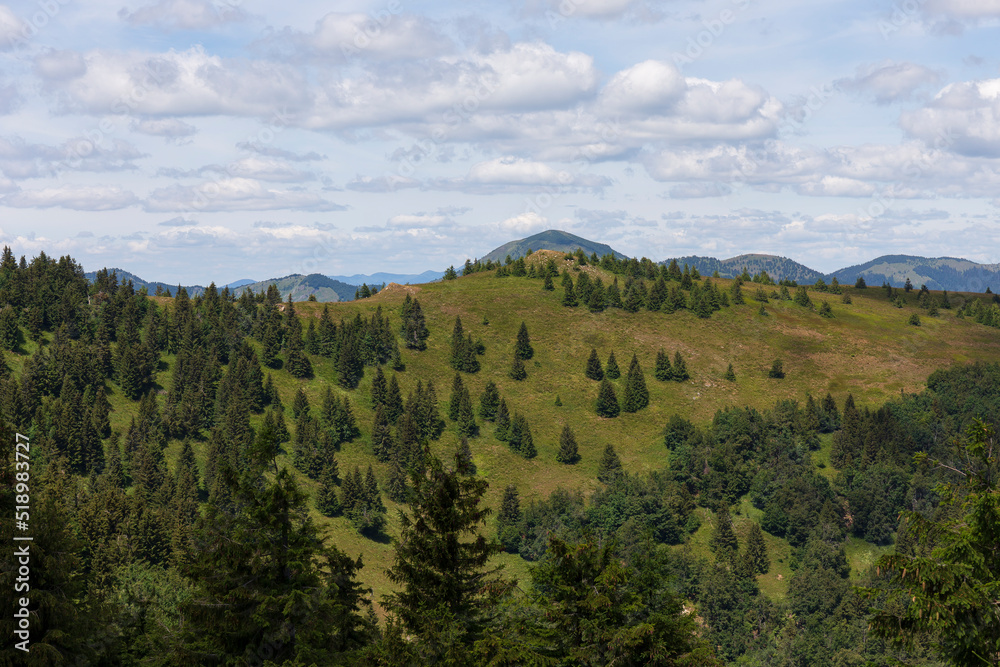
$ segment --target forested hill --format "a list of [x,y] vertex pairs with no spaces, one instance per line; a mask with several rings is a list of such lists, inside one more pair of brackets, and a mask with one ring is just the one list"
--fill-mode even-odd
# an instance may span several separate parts
[[841,269],[829,275],[827,279],[837,276],[841,282],[848,280],[853,282],[858,275],[864,275],[869,284],[878,285],[887,282],[895,286],[901,286],[908,280],[915,286],[926,284],[929,289],[946,289],[952,291],[982,292],[990,286],[993,292],[1000,288],[1000,264],[981,264],[958,258],[931,258],[903,255],[886,255],[856,266]]
[[[766,272],[774,281],[789,280],[804,284],[813,284],[819,279],[829,279],[824,274],[785,257],[762,254],[747,254],[723,260],[708,257],[688,256],[675,259],[680,265],[687,264],[698,269],[704,275],[714,275],[717,271],[721,277],[733,278],[740,275],[746,270],[750,275]],[[672,260],[666,260],[663,264],[667,264]],[[853,283],[856,276],[850,280]]]
[[[983,646],[996,628],[963,615],[988,606],[996,586],[995,543],[963,516],[965,506],[981,508],[997,497],[990,465],[966,479],[932,463],[938,460],[964,470],[988,451],[1000,404],[1000,299],[980,294],[825,285],[808,287],[712,278],[653,262],[539,251],[504,264],[469,262],[461,275],[419,286],[388,285],[373,296],[348,302],[293,302],[272,284],[262,293],[147,296],[103,273],[91,285],[73,259],[41,256],[20,265],[7,249],[0,258],[0,512],[31,506],[18,535],[32,537],[27,612],[33,656],[77,664],[314,664],[318,665],[679,664],[942,664],[968,644]],[[921,593],[930,576],[958,573],[970,584],[931,600]],[[0,552],[0,586],[13,590],[19,565],[10,548]],[[904,509],[935,524],[920,534],[900,529]],[[936,569],[915,571],[908,561],[957,542],[963,547],[934,552]],[[20,664],[24,656],[9,642],[0,648],[0,664]],[[0,619],[0,632],[12,638],[19,622],[10,612]],[[915,616],[932,606],[945,617],[929,626]],[[0,540],[13,545],[15,522],[2,521]]]
[[547,230],[526,238],[509,242],[494,249],[483,257],[481,261],[503,262],[507,256],[516,259],[522,257],[530,250],[538,250],[543,249],[571,253],[581,248],[588,256],[595,253],[598,257],[610,254],[619,259],[626,259],[625,255],[605,244],[596,242],[559,230]]

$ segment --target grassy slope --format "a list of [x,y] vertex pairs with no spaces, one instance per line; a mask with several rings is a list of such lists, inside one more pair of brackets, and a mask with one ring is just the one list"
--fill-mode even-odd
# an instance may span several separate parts
[[[673,314],[613,311],[593,315],[582,307],[571,309],[560,306],[562,290],[543,292],[540,280],[516,278],[497,279],[490,273],[415,287],[392,286],[370,300],[329,304],[334,320],[372,313],[379,305],[398,325],[399,308],[408,290],[419,299],[431,333],[426,352],[402,351],[407,370],[398,375],[404,397],[419,379],[433,379],[444,416],[454,373],[448,363],[449,337],[457,314],[467,331],[487,345],[480,373],[463,377],[476,403],[486,382],[494,379],[512,409],[528,416],[539,456],[530,462],[517,457],[493,437],[489,425],[471,443],[479,473],[492,483],[485,502],[496,508],[505,485],[517,484],[524,502],[546,495],[558,486],[589,491],[596,487],[597,462],[606,443],[613,443],[629,472],[658,469],[667,462],[660,431],[673,412],[705,424],[719,407],[749,405],[765,409],[781,397],[803,401],[807,392],[819,397],[830,391],[840,404],[850,391],[861,405],[874,405],[902,392],[919,392],[931,371],[957,361],[1000,360],[1000,336],[996,330],[955,318],[951,310],[934,319],[924,316],[921,328],[905,324],[915,305],[915,293],[908,296],[911,306],[901,310],[889,304],[881,289],[850,290],[854,303],[844,306],[839,296],[810,292],[817,306],[825,297],[837,316],[829,320],[789,302],[770,301],[767,318],[757,314],[759,304],[751,299],[754,289],[743,289],[748,304],[723,310],[706,320],[684,312]],[[606,421],[593,413],[597,385],[582,374],[591,348],[596,347],[603,361],[613,349],[624,373],[632,354],[636,352],[645,372],[652,404],[640,413]],[[344,518],[329,519],[313,514],[335,543],[350,554],[364,554],[363,580],[373,587],[376,599],[390,588],[384,570],[391,564],[392,546],[359,537]],[[338,454],[341,473],[373,462],[381,480],[387,470],[370,456],[369,371],[357,390],[349,393],[363,435]],[[315,377],[306,383],[277,370],[272,374],[287,407],[300,383],[315,406],[326,384],[340,392],[330,360],[313,358]],[[789,551],[787,542],[768,536],[773,569],[761,578],[763,590],[780,598],[787,590]],[[661,346],[671,355],[680,349],[693,378],[685,383],[659,383],[652,374],[656,352]],[[529,378],[519,383],[507,377],[517,330],[523,319],[528,326],[536,356],[526,363]],[[566,422],[573,426],[583,459],[570,467],[555,462],[559,433]],[[134,405],[113,394],[113,426],[122,430]],[[433,449],[442,456],[452,452],[458,440],[451,423]],[[855,569],[871,558],[872,546],[852,543],[849,550]],[[738,535],[759,512],[745,502],[734,520]],[[705,523],[692,542],[696,553],[706,543],[712,516],[701,509]],[[503,555],[511,575],[525,576],[529,567],[517,557]],[[775,358],[782,358],[787,379],[769,380],[765,374]],[[295,304],[300,317],[319,317],[323,303]],[[397,507],[390,501],[389,534],[398,531]],[[827,459],[822,473],[830,476],[827,437],[816,461]],[[166,388],[170,384],[170,358],[157,381]],[[738,378],[734,384],[721,378],[730,361]],[[172,463],[180,447],[172,442],[166,455]],[[625,378],[615,381],[620,397]],[[316,485],[303,477],[303,484],[311,491]],[[715,281],[728,289],[730,281]],[[553,405],[558,394],[563,406]]]

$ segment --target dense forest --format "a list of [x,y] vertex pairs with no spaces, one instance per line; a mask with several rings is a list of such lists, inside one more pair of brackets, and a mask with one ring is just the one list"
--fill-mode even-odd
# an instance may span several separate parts
[[[0,665],[914,665],[1000,663],[1000,499],[995,431],[1000,413],[1000,363],[957,364],[931,373],[924,389],[872,404],[828,394],[776,400],[769,407],[721,406],[705,424],[674,412],[651,447],[662,453],[659,469],[629,471],[620,442],[605,441],[592,492],[560,487],[540,496],[477,469],[472,447],[489,438],[527,463],[540,455],[537,418],[510,388],[539,372],[534,320],[526,315],[501,355],[510,384],[473,384],[491,351],[469,321],[456,314],[447,328],[431,328],[418,296],[408,293],[399,307],[339,318],[326,305],[306,317],[272,285],[265,293],[208,289],[192,299],[182,287],[170,298],[150,295],[104,270],[91,282],[71,257],[16,259],[6,247],[0,262],[0,429],[2,510],[8,518],[30,506],[27,526],[2,521],[4,543],[31,535],[27,599],[30,652],[17,648],[20,618],[5,615]],[[754,301],[747,315],[764,319],[772,302],[790,303],[826,318],[865,286],[777,284],[763,273],[722,282],[674,264],[555,253],[536,261],[468,262],[444,281],[480,274],[527,289],[558,293],[552,308],[709,319]],[[658,349],[645,369],[636,354],[598,355],[573,360],[594,414],[609,422],[651,410],[649,384],[690,381],[693,370],[680,350]],[[996,301],[885,288],[885,297],[929,318],[952,308],[972,326],[1000,327]],[[392,546],[391,591],[376,597],[364,582],[365,558],[335,542],[324,530],[327,521],[345,522],[365,541]],[[447,387],[413,370],[431,340],[447,341]],[[767,545],[788,544],[787,596],[768,596],[759,579],[777,564]],[[581,428],[570,419],[561,427],[555,460],[560,466],[579,466]],[[852,537],[880,547],[884,555],[854,578],[844,546]],[[0,589],[15,592],[22,562],[9,545],[1,555]],[[528,574],[516,579],[498,559],[518,558]],[[340,466],[348,449],[361,450],[368,465]],[[776,358],[764,381],[780,383],[786,371]],[[499,504],[486,503],[489,486],[503,487]],[[834,475],[815,465],[822,450]],[[698,549],[693,536],[708,533],[707,549]],[[737,381],[732,363],[719,382]]]

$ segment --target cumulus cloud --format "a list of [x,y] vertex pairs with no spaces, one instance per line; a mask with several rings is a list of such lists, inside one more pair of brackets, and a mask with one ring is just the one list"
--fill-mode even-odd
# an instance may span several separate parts
[[872,97],[879,104],[888,104],[899,101],[909,100],[917,90],[925,86],[937,84],[941,78],[938,73],[923,66],[908,62],[897,62],[887,61],[882,63],[866,65],[858,68],[855,76],[837,81],[838,87]]
[[51,81],[64,81],[78,77],[86,73],[86,64],[80,53],[70,50],[48,50],[36,56],[34,63],[34,72],[43,79]]
[[336,211],[347,210],[344,206],[325,199],[314,193],[297,190],[279,190],[266,188],[259,181],[245,178],[227,178],[191,186],[176,185],[154,190],[143,204],[147,211],[176,211],[193,210],[203,212],[236,211],[290,210],[309,211]]
[[357,57],[376,60],[388,60],[425,58],[442,55],[452,50],[452,42],[435,23],[425,17],[387,12],[383,12],[372,15],[357,13],[333,13],[328,14],[317,22],[314,32],[310,35],[294,35],[293,39],[313,53],[344,59]]
[[522,235],[527,234],[548,228],[549,224],[547,218],[533,211],[528,211],[508,218],[496,224],[499,231],[505,234],[513,234]]
[[230,177],[276,182],[297,183],[316,180],[316,175],[312,172],[297,168],[285,160],[266,157],[251,156],[230,163],[224,166],[220,165],[209,165],[198,170],[199,175],[212,172],[226,175]]
[[401,189],[414,188],[421,187],[421,182],[416,179],[394,174],[376,177],[364,175],[358,175],[351,181],[347,183],[345,187],[349,190],[360,192],[377,193],[383,193],[394,192]]
[[180,227],[197,226],[198,222],[179,216],[157,223],[158,226],[171,227]]
[[125,208],[139,203],[138,198],[131,192],[115,186],[64,186],[58,187],[19,191],[0,198],[0,205],[16,208],[51,208],[56,207],[82,211],[107,211]]
[[424,186],[430,189],[453,190],[475,193],[505,192],[566,191],[599,191],[611,184],[611,180],[604,176],[583,171],[577,172],[556,169],[546,164],[509,156],[473,164],[465,177],[449,179],[431,179]]
[[974,157],[983,156],[1000,157],[1000,79],[982,80],[949,84],[921,109],[903,113],[900,120],[902,126],[911,136],[919,138],[929,145]]
[[239,2],[226,2],[203,0],[159,0],[159,2],[145,5],[134,11],[120,10],[119,17],[134,27],[147,25],[169,31],[176,30],[203,30],[246,19],[247,15],[239,6]]

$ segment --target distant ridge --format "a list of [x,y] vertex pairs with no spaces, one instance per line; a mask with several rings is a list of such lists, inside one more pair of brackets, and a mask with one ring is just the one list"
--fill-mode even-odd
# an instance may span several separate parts
[[1000,286],[1000,264],[980,264],[966,259],[946,257],[932,258],[904,255],[885,255],[862,264],[841,269],[832,273],[842,283],[855,281],[858,275],[863,275],[868,284],[877,286],[886,282],[895,286],[902,286],[908,277],[915,287],[926,284],[929,289],[968,292],[983,292],[989,286],[993,292]]
[[364,274],[357,274],[350,276],[327,276],[331,279],[351,285],[358,286],[365,284],[369,286],[393,283],[404,284],[416,284],[427,283],[442,279],[444,271],[427,270],[419,274],[402,274],[379,272],[368,275]]
[[255,293],[267,290],[270,284],[274,284],[281,293],[283,301],[287,299],[290,293],[293,301],[305,301],[311,296],[315,296],[317,301],[326,302],[348,301],[354,299],[356,287],[320,274],[303,275],[299,274],[293,274],[288,276],[261,281],[244,286],[239,291],[249,289]]
[[[793,280],[800,283],[814,283],[821,278],[826,278],[824,274],[788,258],[764,254],[745,254],[723,260],[709,257],[689,256],[675,258],[681,267],[685,264],[697,268],[702,275],[711,276],[717,271],[721,277],[731,278],[742,274],[745,268],[751,276],[764,270],[773,280]],[[661,263],[670,263],[669,259]]]
[[[169,290],[171,294],[176,293],[178,285],[165,283],[157,281],[149,282],[132,273],[119,268],[114,268],[104,267],[108,272],[116,274],[117,278],[119,284],[125,283],[131,280],[135,289],[140,291],[144,286],[151,295],[156,293],[158,287],[163,291]],[[196,296],[204,293],[206,287],[198,285],[192,285],[188,286],[183,286],[187,292],[189,296]],[[98,271],[89,271],[84,274],[88,281],[93,283],[96,277]]]
[[606,244],[596,242],[559,230],[547,230],[526,238],[509,242],[496,248],[480,259],[503,262],[508,254],[513,260],[526,255],[528,249],[536,250],[545,249],[566,252],[572,252],[581,247],[588,256],[595,252],[599,257],[608,254],[612,254],[621,259],[626,259],[628,256],[615,250]]

